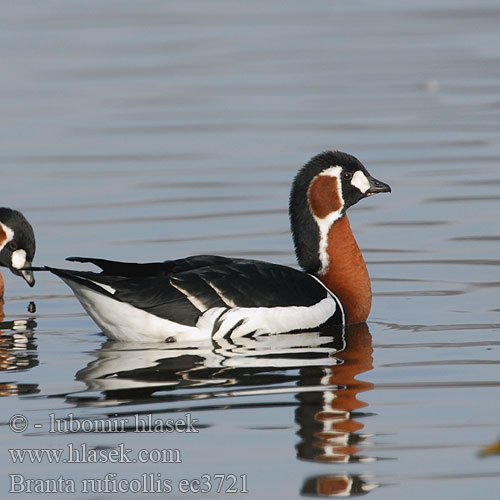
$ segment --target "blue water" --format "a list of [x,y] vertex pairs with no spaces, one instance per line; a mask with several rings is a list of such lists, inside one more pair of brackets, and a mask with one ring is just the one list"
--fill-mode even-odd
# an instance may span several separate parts
[[[252,257],[295,266],[287,216],[288,190],[296,170],[318,151],[335,148],[355,154],[375,177],[390,184],[393,193],[364,200],[350,210],[351,223],[372,277],[375,303],[366,329],[232,344],[190,346],[120,345],[107,342],[62,282],[50,275],[38,274],[34,290],[6,270],[5,316],[0,347],[0,433],[4,471],[0,484],[3,498],[16,488],[26,488],[17,498],[67,498],[68,493],[29,493],[27,480],[62,478],[77,491],[70,498],[219,498],[236,480],[231,498],[278,498],[366,493],[370,499],[498,499],[499,457],[478,457],[479,451],[500,436],[500,344],[498,190],[500,175],[500,8],[493,0],[406,3],[261,1],[75,2],[25,0],[1,6],[0,49],[4,68],[0,79],[2,204],[22,210],[36,228],[38,249],[35,263],[62,266],[66,256],[79,255],[138,261],[166,259],[201,253]],[[8,449],[62,449],[63,457],[83,444],[94,450],[147,450],[179,450],[181,463],[156,463],[153,455],[143,463],[53,463],[15,463]],[[124,433],[50,432],[51,419],[67,419],[69,414],[86,423],[105,421],[126,424]],[[135,415],[161,420],[195,418],[197,432],[134,432]],[[115,474],[127,491],[84,492],[108,473]],[[26,416],[28,428],[16,434],[7,425],[14,414]],[[148,491],[149,474],[171,486],[172,492]],[[32,318],[31,331],[12,331],[10,321]],[[36,303],[36,313],[26,311],[30,300]]]

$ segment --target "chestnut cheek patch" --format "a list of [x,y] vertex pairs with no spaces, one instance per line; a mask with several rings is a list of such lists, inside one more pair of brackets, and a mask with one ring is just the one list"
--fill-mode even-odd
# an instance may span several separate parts
[[309,202],[311,210],[314,216],[321,219],[326,218],[330,213],[339,211],[343,206],[339,188],[338,178],[327,175],[318,175],[312,182],[309,191]]
[[8,238],[6,233],[1,223],[0,225],[0,250],[2,250],[6,243]]

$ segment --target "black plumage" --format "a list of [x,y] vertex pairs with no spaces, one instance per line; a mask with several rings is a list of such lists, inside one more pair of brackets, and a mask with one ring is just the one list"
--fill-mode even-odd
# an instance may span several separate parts
[[[195,326],[200,316],[209,309],[218,307],[227,308],[239,307],[250,308],[267,307],[312,306],[328,296],[326,288],[311,276],[296,269],[256,260],[227,258],[217,256],[201,255],[181,259],[150,264],[125,263],[100,259],[74,257],[68,260],[94,264],[103,269],[101,273],[82,271],[71,271],[49,268],[53,272],[63,278],[77,282],[119,301],[124,302],[162,318],[190,326]],[[100,286],[99,283],[114,289],[113,293]]]

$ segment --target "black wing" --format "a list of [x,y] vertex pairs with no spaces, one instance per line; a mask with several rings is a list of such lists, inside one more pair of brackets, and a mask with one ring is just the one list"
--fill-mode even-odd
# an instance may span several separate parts
[[115,261],[97,258],[70,257],[65,259],[72,262],[91,263],[102,269],[102,274],[133,277],[165,275],[169,275],[173,268],[175,261],[168,261],[153,263],[131,263]]
[[101,273],[55,270],[51,270],[65,279],[83,282],[89,280],[88,286],[98,289],[97,282],[111,287],[116,291],[111,296],[115,299],[125,302],[163,318],[184,324],[194,326],[202,313],[211,308],[311,306],[327,297],[328,293],[324,286],[311,276],[296,269],[260,261],[209,256],[195,256],[189,258],[150,264],[132,264],[99,259],[71,258],[72,261],[93,263],[102,269]]

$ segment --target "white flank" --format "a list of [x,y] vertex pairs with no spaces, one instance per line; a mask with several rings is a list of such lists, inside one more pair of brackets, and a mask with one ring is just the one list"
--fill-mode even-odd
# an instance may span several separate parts
[[196,340],[206,338],[207,334],[194,327],[185,326],[159,317],[125,303],[104,295],[84,285],[63,278],[66,283],[72,290],[86,311],[108,338],[119,341],[136,342],[162,342],[171,336],[177,339],[177,337],[187,340]]
[[20,269],[24,267],[26,263],[26,251],[22,249],[17,249],[19,250],[14,251],[11,256],[11,263],[13,268],[16,269]]
[[[213,338],[221,338],[228,334],[234,339],[252,333],[256,335],[284,333],[299,330],[314,329],[325,323],[338,309],[338,302],[329,291],[327,297],[312,306],[267,307],[243,308],[211,308],[200,316],[196,326],[188,326],[164,319],[100,293],[82,284],[63,278],[89,315],[108,338],[119,341],[134,342],[163,342],[170,337],[179,342],[196,341]],[[213,332],[215,322],[219,322],[217,331]],[[343,310],[342,317],[344,322]]]
[[207,319],[212,325],[214,319],[219,318],[220,326],[213,335],[214,339],[223,337],[229,333],[232,339],[252,333],[256,335],[284,333],[299,330],[313,329],[325,323],[336,311],[337,303],[331,295],[312,306],[304,306],[241,308],[240,307],[226,310],[219,308],[208,311],[199,319],[198,325],[202,330]]
[[368,190],[370,187],[370,183],[365,175],[362,171],[358,170],[354,174],[351,181],[351,184],[358,189],[361,193],[365,194]]

